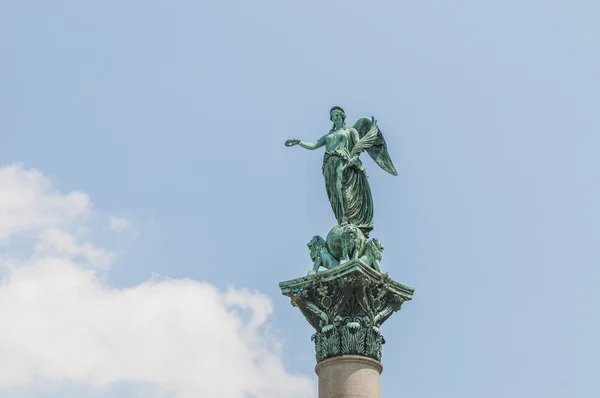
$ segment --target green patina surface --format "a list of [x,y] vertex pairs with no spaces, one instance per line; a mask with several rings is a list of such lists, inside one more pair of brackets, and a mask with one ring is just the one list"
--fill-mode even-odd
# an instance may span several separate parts
[[385,342],[379,327],[395,312],[399,310],[404,302],[412,299],[414,289],[393,280],[386,274],[381,273],[359,260],[351,260],[345,264],[326,271],[279,283],[283,295],[290,297],[292,305],[298,307],[306,319],[316,331],[312,338],[315,343],[317,362],[332,357],[342,355],[361,355],[381,360],[382,346]]
[[298,145],[306,149],[314,150],[325,146],[325,151],[322,170],[325,181],[326,190],[334,214],[339,225],[352,224],[359,228],[366,237],[374,227],[374,204],[365,168],[359,157],[365,150],[381,168],[393,175],[398,174],[388,152],[384,137],[374,118],[361,118],[351,127],[347,127],[345,122],[346,116],[344,110],[337,106],[330,109],[330,116],[333,126],[329,132],[314,142],[304,142],[298,139],[290,139],[285,142],[286,147]]
[[[307,276],[280,283],[282,293],[290,298],[293,306],[298,307],[304,316],[317,332],[311,337],[315,344],[317,362],[331,357],[343,355],[360,355],[380,360],[385,339],[380,331],[380,326],[407,301],[412,299],[414,289],[394,281],[386,274],[381,273],[380,264],[384,247],[378,239],[369,236],[374,227],[374,204],[365,168],[359,158],[360,154],[366,151],[381,168],[395,176],[397,172],[389,155],[384,137],[374,118],[361,118],[349,129],[345,123],[346,116],[342,108],[335,106],[330,111],[330,119],[333,123],[333,128],[316,142],[304,142],[298,139],[290,139],[284,143],[288,147],[298,145],[306,149],[312,150],[325,146],[325,151],[322,170],[329,201],[338,224],[332,228],[325,239],[316,235],[307,244],[313,265]],[[321,267],[327,271],[318,272]]]

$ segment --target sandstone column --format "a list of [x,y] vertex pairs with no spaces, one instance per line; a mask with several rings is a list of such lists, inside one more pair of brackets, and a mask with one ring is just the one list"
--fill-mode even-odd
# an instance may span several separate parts
[[348,355],[330,358],[322,361],[316,365],[315,370],[318,376],[318,398],[380,398],[380,375],[382,371],[382,367],[381,363],[371,358],[360,356]]

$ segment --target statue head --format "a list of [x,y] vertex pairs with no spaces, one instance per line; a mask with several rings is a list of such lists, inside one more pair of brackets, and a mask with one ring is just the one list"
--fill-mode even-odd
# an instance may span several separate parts
[[326,245],[325,241],[322,237],[315,235],[307,245],[310,251],[310,256],[313,261],[320,256],[320,254],[322,250]]
[[330,119],[334,124],[334,128],[338,127],[345,126],[345,122],[346,116],[344,111],[341,107],[337,106],[335,106],[331,108],[330,113]]

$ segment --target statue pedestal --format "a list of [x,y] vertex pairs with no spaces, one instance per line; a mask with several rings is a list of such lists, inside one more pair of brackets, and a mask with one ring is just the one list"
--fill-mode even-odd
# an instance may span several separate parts
[[[391,279],[387,274],[383,274],[358,259],[354,259],[328,270],[300,278],[280,283],[282,294],[290,298],[293,306],[298,307],[306,319],[317,332],[311,337],[315,344],[317,366],[315,370],[319,377],[319,398],[340,397],[379,397],[379,375],[382,369],[381,363],[382,347],[386,341],[380,331],[381,325],[395,312],[399,310],[404,302],[411,300],[414,290]],[[364,394],[356,392],[364,389]]]
[[381,364],[376,360],[362,356],[346,355],[323,360],[316,365],[315,370],[318,376],[318,398],[353,398],[357,397],[366,398],[380,398],[380,375],[383,369]]

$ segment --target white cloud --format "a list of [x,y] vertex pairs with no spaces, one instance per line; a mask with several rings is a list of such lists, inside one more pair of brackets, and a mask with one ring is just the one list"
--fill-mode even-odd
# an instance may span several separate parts
[[[187,398],[206,397],[214,398],[273,397],[305,398],[314,396],[312,382],[308,377],[287,373],[277,349],[280,345],[264,332],[272,307],[269,299],[260,293],[237,289],[224,292],[205,282],[153,278],[139,285],[122,289],[111,288],[103,282],[102,273],[113,261],[115,255],[88,242],[86,219],[92,209],[87,195],[77,192],[64,194],[56,190],[48,179],[39,172],[13,166],[0,169],[0,240],[5,250],[0,259],[0,306],[0,389],[32,386],[37,383],[66,381],[85,384],[93,388],[120,383],[150,384],[159,397]],[[23,246],[22,237],[32,244]]]
[[50,180],[39,172],[34,170],[24,171],[20,165],[0,168],[0,243],[12,235],[29,231],[44,230],[50,227],[66,227],[83,221],[89,214],[91,210],[91,204],[87,195],[76,191],[65,194],[56,191],[52,186]]
[[128,219],[120,217],[114,216],[110,216],[109,221],[109,225],[111,230],[119,234],[132,227],[131,223]]
[[36,258],[52,256],[62,256],[73,257],[85,262],[103,269],[107,269],[114,260],[114,254],[88,243],[77,244],[74,236],[62,230],[56,229],[47,229],[39,233],[36,245],[35,244],[34,254]]

